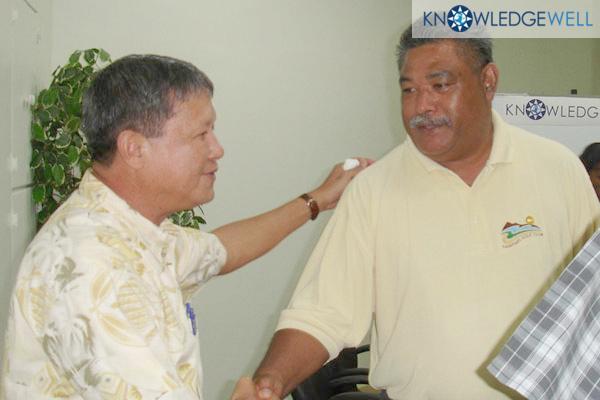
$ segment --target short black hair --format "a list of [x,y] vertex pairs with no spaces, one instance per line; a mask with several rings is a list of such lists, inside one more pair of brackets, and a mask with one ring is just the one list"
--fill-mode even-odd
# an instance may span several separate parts
[[600,143],[592,143],[587,146],[584,150],[580,156],[580,159],[588,172],[595,168],[595,167],[600,166]]
[[203,92],[212,97],[214,89],[212,82],[204,73],[190,63],[170,57],[154,55],[129,55],[118,60],[97,72],[83,97],[82,122],[82,130],[86,137],[92,160],[107,164],[111,164],[116,148],[117,134],[126,129],[135,130],[149,137],[161,136],[164,123],[172,116],[176,101],[183,101],[191,94]]

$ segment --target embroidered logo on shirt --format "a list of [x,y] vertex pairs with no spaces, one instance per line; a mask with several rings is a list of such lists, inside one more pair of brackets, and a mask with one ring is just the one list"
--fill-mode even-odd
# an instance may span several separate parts
[[542,229],[538,226],[534,224],[535,222],[533,216],[527,216],[525,220],[525,224],[522,224],[507,222],[504,226],[501,233],[503,241],[503,247],[510,247],[515,245],[524,239],[528,238],[532,236],[543,236]]

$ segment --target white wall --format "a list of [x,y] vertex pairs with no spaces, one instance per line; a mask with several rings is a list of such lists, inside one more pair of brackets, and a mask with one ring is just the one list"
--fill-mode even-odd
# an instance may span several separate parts
[[[205,207],[209,228],[268,209],[314,188],[334,164],[349,156],[364,155],[377,158],[401,140],[401,125],[393,45],[410,19],[409,1],[387,0],[368,1],[360,0],[272,0],[250,1],[245,0],[125,1],[54,0],[52,67],[62,64],[73,50],[91,47],[103,47],[115,58],[131,53],[156,53],[174,56],[193,62],[210,76],[216,85],[217,133],[225,149],[217,180],[215,201]],[[324,215],[315,223],[309,223],[272,253],[236,274],[211,282],[197,299],[195,306],[200,328],[206,380],[207,400],[226,399],[240,374],[251,373],[261,358],[272,332],[279,311],[286,303],[297,278],[328,215]]]
[[0,5],[0,51],[2,55],[0,59],[0,137],[3,144],[0,148],[0,238],[0,337],[0,349],[3,349],[4,334],[10,294],[18,266],[24,250],[34,231],[34,222],[30,192],[28,186],[30,182],[29,169],[30,148],[29,141],[30,111],[25,99],[31,94],[36,93],[48,83],[50,57],[51,1],[43,0],[28,0],[29,4],[21,0],[5,0]]
[[567,96],[571,94],[571,89],[577,89],[579,96],[600,96],[600,55],[596,54],[600,48],[600,39],[496,39],[494,43],[495,62],[500,66],[500,78],[499,91],[503,93],[527,93],[540,95]]
[[[13,275],[10,266],[10,233],[8,221],[8,213],[10,209],[10,197],[11,191],[10,174],[8,168],[0,168],[0,237],[6,239],[0,241],[0,252],[2,259],[0,266],[0,314],[0,355],[3,350],[4,331],[6,322],[7,304],[12,283],[9,277]],[[0,136],[4,144],[9,143],[11,130],[10,107],[10,62],[10,57],[0,57],[0,87],[2,91],[0,95]],[[8,3],[2,3],[0,11],[0,54],[10,54],[11,43],[10,28],[11,9]],[[0,146],[0,162],[8,159],[10,152],[10,146]]]

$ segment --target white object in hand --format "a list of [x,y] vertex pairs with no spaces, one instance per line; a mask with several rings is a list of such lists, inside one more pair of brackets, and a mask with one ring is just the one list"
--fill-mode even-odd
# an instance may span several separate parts
[[343,170],[347,171],[352,169],[355,168],[360,165],[360,164],[358,160],[353,158],[348,158],[350,159],[346,159],[343,165]]

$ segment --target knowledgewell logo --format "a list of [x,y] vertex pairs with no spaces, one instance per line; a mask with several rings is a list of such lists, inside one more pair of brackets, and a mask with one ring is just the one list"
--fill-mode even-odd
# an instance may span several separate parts
[[530,121],[544,121],[553,124],[557,124],[557,121],[562,121],[558,125],[565,121],[573,125],[584,124],[582,123],[597,125],[600,123],[600,107],[595,103],[587,103],[583,99],[564,97],[546,97],[543,99],[537,98],[530,98],[525,102],[520,102],[508,101],[503,103],[503,107],[499,109],[502,113],[504,117],[514,121],[515,119],[527,117]]
[[532,99],[527,103],[526,108],[526,114],[530,119],[534,120],[538,120],[544,117],[546,113],[546,106],[542,100],[536,99]]
[[600,38],[600,1],[596,0],[544,1],[531,0],[527,1],[505,0],[501,2],[494,2],[473,0],[466,5],[442,0],[413,0],[413,37],[527,37],[538,38],[543,37]]
[[473,14],[471,10],[467,7],[462,5],[458,5],[451,8],[447,17],[447,22],[451,29],[456,32],[464,32],[468,30],[471,26],[473,22]]

